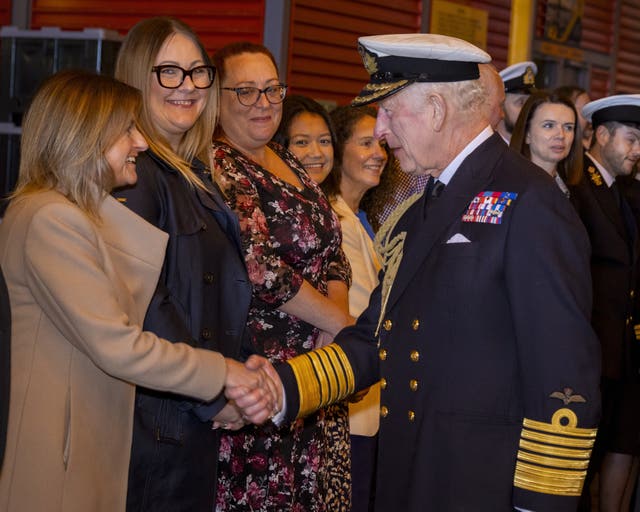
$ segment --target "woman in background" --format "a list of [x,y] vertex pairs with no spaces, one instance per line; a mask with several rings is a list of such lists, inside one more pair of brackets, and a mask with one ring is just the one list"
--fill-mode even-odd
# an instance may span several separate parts
[[558,186],[568,198],[569,194],[568,186],[576,185],[580,180],[582,173],[582,158],[581,133],[577,121],[577,114],[574,106],[570,101],[553,93],[542,91],[538,91],[531,94],[523,106],[515,126],[511,140],[510,147],[528,158],[555,179]]
[[[374,130],[377,112],[375,108],[368,106],[361,107],[341,106],[331,112],[331,118],[336,133],[335,162],[329,178],[322,184],[333,208],[340,220],[343,236],[342,247],[352,268],[352,285],[349,290],[349,309],[352,316],[357,318],[368,305],[371,293],[378,283],[379,262],[372,243],[373,231],[360,207],[361,201],[366,192],[379,185],[383,172],[388,172],[387,165],[388,160],[386,151],[374,135]],[[351,442],[352,512],[365,512],[372,510],[375,485],[375,469],[380,393],[379,384],[375,384],[361,401],[349,404]]]
[[[140,91],[107,77],[80,72],[63,72],[48,79],[36,94],[23,124],[19,180],[0,228],[0,264],[5,272],[12,310],[12,379],[7,448],[0,478],[0,510],[7,512],[43,511],[60,512],[120,512],[125,510],[127,475],[130,453],[135,384],[209,401],[221,393],[224,385],[237,385],[252,374],[238,372],[233,361],[227,361],[219,354],[169,342],[140,327],[160,273],[167,236],[107,195],[113,187],[136,183],[136,158],[148,146],[134,124],[141,107]],[[261,384],[256,376],[251,386]]]
[[582,135],[582,144],[585,151],[588,151],[590,147],[593,134],[593,129],[591,123],[582,115],[582,108],[592,100],[586,90],[578,86],[560,86],[554,92],[559,96],[568,99],[574,104],[578,117],[578,122]]
[[290,95],[283,100],[282,117],[277,131],[273,138],[274,141],[291,151],[314,181],[319,184],[327,178],[333,166],[335,136],[329,115],[324,107],[312,99],[301,95]]
[[[244,255],[253,289],[247,331],[252,348],[275,364],[329,342],[338,331],[351,322],[347,299],[350,271],[342,249],[339,223],[326,198],[295,157],[280,145],[271,142],[280,122],[286,87],[280,80],[273,56],[264,46],[248,43],[233,43],[219,50],[212,59],[220,76],[221,92],[220,125],[213,147],[217,178],[228,203],[239,217]],[[327,511],[348,511],[350,507],[350,483],[348,413],[346,404],[340,404],[283,427],[246,427],[235,433],[225,433],[221,442],[217,511],[245,510],[262,511],[302,510],[306,512]]]
[[[251,289],[240,248],[238,219],[225,204],[210,177],[210,144],[218,112],[215,71],[204,48],[194,32],[185,24],[175,18],[157,17],[141,21],[131,29],[121,47],[116,66],[116,77],[142,91],[143,107],[139,125],[149,142],[149,149],[138,156],[137,163],[140,175],[137,184],[116,194],[129,208],[169,235],[166,256],[157,289],[145,318],[144,328],[169,339],[184,341],[195,347],[218,352],[235,359],[245,359],[251,350],[242,343],[251,293]],[[244,425],[240,412],[222,396],[209,404],[174,395],[138,387],[137,391],[127,507],[130,512],[209,512],[214,508],[219,430],[211,432],[212,425],[234,430]]]

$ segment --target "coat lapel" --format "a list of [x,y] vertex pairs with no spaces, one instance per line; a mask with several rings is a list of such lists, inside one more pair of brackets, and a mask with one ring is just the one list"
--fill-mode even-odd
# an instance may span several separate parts
[[200,177],[207,188],[207,192],[200,189],[196,188],[196,192],[201,202],[212,214],[228,237],[233,243],[242,259],[244,259],[238,218],[235,214],[226,204],[222,198],[221,192],[216,183],[204,176]]
[[612,223],[621,236],[626,240],[629,238],[620,209],[616,201],[612,192],[607,185],[604,179],[597,168],[589,157],[585,157],[585,174],[589,180],[594,192],[594,196],[606,216]]
[[167,234],[155,227],[120,203],[113,196],[107,195],[101,205],[100,210],[100,221],[98,228],[105,243],[110,249],[111,258],[117,263],[119,274],[123,279],[127,290],[133,298],[137,311],[138,316],[137,321],[142,322],[156,285],[163,264],[168,238]]
[[426,197],[421,198],[406,214],[411,216],[407,225],[407,236],[403,250],[403,259],[391,289],[386,311],[391,309],[422,266],[423,261],[427,259],[444,234],[454,222],[461,218],[473,198],[491,182],[494,168],[503,153],[507,148],[496,133],[469,155],[462,163],[440,197],[428,207],[426,217],[424,212]]

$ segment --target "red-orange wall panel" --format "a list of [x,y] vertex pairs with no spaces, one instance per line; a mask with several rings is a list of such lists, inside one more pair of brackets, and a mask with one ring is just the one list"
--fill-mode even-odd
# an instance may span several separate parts
[[32,28],[36,29],[45,26],[55,26],[65,29],[81,29],[87,27],[96,27],[116,30],[124,34],[138,21],[151,16],[166,15],[178,17],[192,27],[198,34],[210,53],[229,42],[239,40],[247,40],[261,43],[263,39],[265,2],[261,0],[244,0],[240,2],[232,0],[134,0],[33,0],[32,15]]
[[12,7],[11,0],[0,0],[0,26],[5,25],[9,25],[11,22],[11,13]]
[[346,104],[358,93],[368,79],[357,50],[357,39],[361,36],[387,33],[420,32],[421,0],[394,0],[392,10],[386,0],[356,0],[347,2],[339,0],[294,0],[292,4],[289,52],[289,66],[287,78],[291,93],[304,94],[317,99],[334,101],[338,104]]
[[616,64],[616,72],[615,93],[640,93],[640,63],[638,59],[638,49],[640,46],[640,0],[622,0],[621,7],[619,34],[619,43]]

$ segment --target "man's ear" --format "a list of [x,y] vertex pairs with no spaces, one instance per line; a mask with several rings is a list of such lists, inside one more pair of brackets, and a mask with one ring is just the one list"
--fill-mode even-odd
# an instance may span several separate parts
[[609,141],[611,137],[611,134],[605,125],[599,125],[596,129],[594,134],[597,142],[600,147],[604,147]]
[[438,93],[432,92],[427,97],[427,103],[432,109],[432,114],[433,130],[437,132],[441,131],[445,121],[447,112],[447,106],[445,101],[442,95]]

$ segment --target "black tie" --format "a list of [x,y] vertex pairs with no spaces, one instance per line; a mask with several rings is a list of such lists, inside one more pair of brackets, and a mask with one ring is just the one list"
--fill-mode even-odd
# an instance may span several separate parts
[[432,199],[433,198],[439,198],[442,193],[443,189],[445,188],[445,184],[439,180],[435,180],[431,194]]
[[614,181],[611,186],[610,189],[616,202],[616,204],[620,209],[622,206],[622,197],[620,191],[620,190],[616,181]]
[[445,186],[444,183],[430,176],[424,191],[424,215],[426,218],[427,210],[430,205],[434,203],[437,198],[439,198]]

